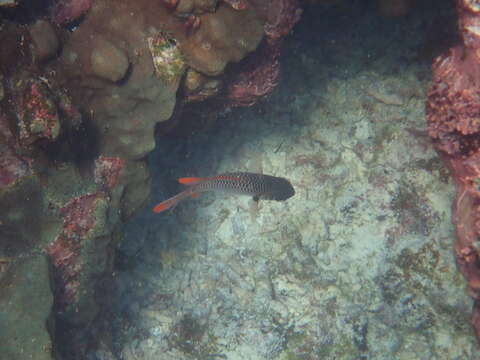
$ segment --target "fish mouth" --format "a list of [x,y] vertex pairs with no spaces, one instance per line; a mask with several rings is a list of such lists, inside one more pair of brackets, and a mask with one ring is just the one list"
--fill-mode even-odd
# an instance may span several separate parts
[[280,201],[284,201],[294,196],[295,195],[295,191],[292,185],[288,182],[286,183],[285,183],[282,189],[278,193],[276,197],[276,200]]
[[286,200],[294,196],[295,195],[295,191],[293,187],[290,190],[290,192],[288,192],[283,200]]

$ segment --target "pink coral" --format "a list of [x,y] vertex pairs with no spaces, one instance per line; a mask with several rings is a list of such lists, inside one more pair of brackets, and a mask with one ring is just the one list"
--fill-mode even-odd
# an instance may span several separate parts
[[97,185],[111,189],[116,185],[120,174],[126,162],[122,159],[117,157],[110,157],[100,156],[95,162],[94,178]]
[[19,117],[20,139],[27,142],[32,142],[39,138],[45,138],[51,140],[55,139],[58,135],[60,130],[59,119],[58,113],[53,94],[43,82],[39,81],[31,81],[23,93],[23,98],[18,103],[19,109],[18,113]]
[[78,197],[71,200],[64,206],[60,209],[60,213],[63,217],[63,226],[61,232],[51,244],[46,248],[46,252],[50,258],[53,266],[56,285],[56,299],[58,310],[62,310],[68,305],[75,301],[79,284],[78,276],[83,268],[79,260],[82,238],[86,236],[89,231],[94,228],[96,221],[94,211],[96,207],[96,202],[103,197],[99,192]]
[[272,0],[269,13],[268,14],[268,19],[264,27],[267,40],[271,42],[275,41],[289,34],[295,24],[300,18],[302,10],[299,8],[299,4],[297,0]]
[[456,237],[454,245],[454,252],[458,268],[467,281],[467,291],[475,299],[472,321],[478,338],[480,339],[480,250],[477,239],[480,235],[480,124],[478,120],[480,113],[480,59],[479,55],[480,45],[480,34],[477,29],[480,22],[480,13],[477,6],[468,0],[457,0],[457,9],[459,16],[459,24],[464,43],[452,49],[446,54],[437,58],[433,65],[433,84],[429,90],[426,109],[429,133],[433,140],[436,148],[446,163],[455,182],[456,192],[453,209],[452,220],[456,230]]
[[[279,73],[280,73],[279,62],[280,50],[283,37],[288,34],[299,19],[301,14],[301,10],[297,0],[271,0],[266,22],[264,26],[266,41],[254,55],[245,60],[239,74],[232,79],[227,87],[227,96],[230,106],[251,106],[259,99],[271,93],[278,83]],[[255,7],[261,7],[258,3],[253,2]]]
[[254,55],[243,64],[244,70],[237,74],[227,89],[227,96],[230,101],[228,105],[235,106],[252,106],[258,99],[271,93],[278,83],[279,71],[278,50],[273,50],[270,44],[264,44],[262,50]]

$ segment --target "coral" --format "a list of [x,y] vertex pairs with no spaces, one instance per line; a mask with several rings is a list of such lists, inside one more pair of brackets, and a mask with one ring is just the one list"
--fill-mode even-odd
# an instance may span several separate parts
[[171,3],[171,7],[175,8],[175,12],[177,15],[184,16],[188,14],[202,14],[208,12],[214,12],[217,5],[218,0],[178,0]]
[[95,183],[103,188],[112,189],[115,187],[119,179],[120,173],[125,165],[124,159],[119,158],[115,158],[101,156],[95,160],[94,179]]
[[224,70],[227,63],[240,61],[250,52],[256,49],[263,37],[263,23],[259,20],[255,11],[250,8],[240,11],[234,10],[230,5],[220,3],[215,13],[207,13],[200,16],[201,25],[195,33],[190,36],[186,42],[182,42],[180,38],[181,49],[184,53],[188,64],[196,70],[205,74],[213,76],[221,74]]
[[148,45],[153,61],[156,76],[168,83],[176,83],[183,74],[185,70],[185,63],[180,50],[175,40],[167,33],[161,32],[147,39]]
[[[97,257],[101,259],[105,256],[101,247],[109,242],[108,227],[107,211],[116,197],[111,195],[116,187],[123,189],[123,184],[118,183],[126,163],[120,158],[111,158],[100,156],[94,162],[95,166],[93,179],[96,186],[85,189],[83,194],[74,197],[66,196],[66,201],[57,198],[59,194],[52,194],[51,203],[59,203],[57,212],[62,222],[61,230],[55,238],[45,247],[45,251],[48,255],[54,268],[55,288],[55,303],[57,312],[69,317],[69,322],[76,318],[76,314],[80,308],[83,317],[82,322],[86,321],[85,317],[92,319],[95,315],[96,306],[92,303],[93,299],[86,300],[84,295],[93,291],[90,279],[98,276],[105,270],[101,262],[93,267],[92,262]],[[68,167],[57,174],[58,182],[63,181],[74,173],[73,168]],[[89,310],[84,309],[85,303],[89,304]],[[96,255],[91,254],[92,249],[96,249]],[[68,194],[79,190],[67,190]],[[51,187],[58,186],[52,182]]]
[[57,138],[60,132],[60,121],[57,108],[53,95],[46,84],[39,80],[31,80],[22,91],[23,97],[16,102],[18,107],[17,111],[18,117],[19,136],[21,141],[27,143],[32,143],[40,138],[44,138],[50,140]]
[[[117,1],[115,6],[110,6],[108,1],[94,3],[81,26],[69,38],[59,59],[54,65],[58,79],[69,91],[75,104],[85,109],[90,116],[95,131],[98,135],[98,152],[105,156],[127,159],[140,159],[155,147],[153,132],[156,123],[170,118],[175,103],[175,94],[178,83],[170,84],[151,75],[156,71],[149,48],[148,38],[155,37],[160,31],[159,24],[171,22],[171,17],[161,2],[154,4],[144,1],[133,2],[125,1]],[[134,17],[130,14],[143,14]]]
[[23,157],[17,153],[16,148],[18,148],[18,144],[9,127],[9,121],[7,115],[0,109],[0,185],[0,189],[9,185],[15,182],[19,179],[29,174],[30,170],[29,162],[28,158]]
[[74,21],[87,12],[90,8],[92,4],[92,0],[57,0],[57,1],[53,9],[52,20],[57,24],[63,24]]
[[[153,129],[158,122],[165,121],[171,116],[176,98],[176,91],[185,70],[189,68],[209,78],[221,75],[228,63],[240,61],[258,47],[263,37],[263,22],[256,9],[250,6],[244,10],[236,10],[226,3],[220,3],[214,12],[200,13],[188,28],[184,18],[179,18],[162,2],[153,3],[145,0],[133,2],[121,0],[113,7],[109,5],[109,1],[95,2],[83,22],[68,38],[58,62],[52,65],[57,73],[58,81],[68,88],[74,102],[89,113],[93,124],[99,135],[98,142],[99,154],[126,159],[140,159],[155,147]],[[187,100],[204,99],[216,93],[221,83],[216,79],[212,81],[204,81],[202,86],[187,96]],[[119,56],[102,56],[106,67],[100,67],[95,62],[94,52],[110,53],[113,48]]]
[[264,28],[266,39],[266,43],[252,56],[242,63],[242,69],[231,79],[227,89],[227,97],[231,106],[251,106],[259,99],[271,93],[277,84],[280,71],[279,66],[279,60],[282,38],[290,32],[294,25],[300,18],[301,10],[296,0],[273,0],[270,8],[274,10],[269,12]]
[[428,93],[429,99],[427,106],[429,126],[428,130],[436,145],[439,149],[449,155],[458,156],[467,156],[478,150],[480,144],[476,135],[480,130],[480,125],[477,120],[480,113],[480,102],[477,93],[477,87],[473,79],[479,76],[479,65],[474,53],[467,51],[462,47],[458,46],[449,50],[448,54],[438,57],[433,64],[434,82]]
[[52,25],[48,22],[44,20],[39,20],[29,28],[29,32],[32,39],[32,43],[34,47],[34,53],[39,61],[43,61],[47,60],[51,58],[58,52],[59,46],[59,40],[55,31]]
[[50,258],[54,267],[55,283],[55,298],[57,310],[61,312],[69,305],[78,301],[79,289],[81,285],[79,275],[82,271],[84,266],[80,258],[82,248],[81,243],[90,231],[94,228],[98,221],[98,210],[105,207],[105,200],[103,195],[99,193],[89,194],[72,199],[60,209],[60,213],[63,218],[63,227],[61,232],[53,242],[46,247],[46,252]]
[[216,78],[208,77],[190,68],[186,73],[184,82],[184,86],[186,101],[203,101],[208,98],[215,96],[219,91],[222,83],[220,79]]
[[224,2],[230,5],[233,9],[238,10],[244,10],[249,6],[246,0],[224,0]]
[[130,62],[124,50],[105,39],[100,35],[96,35],[93,41],[91,55],[90,59],[93,73],[100,78],[114,82],[120,81],[126,75]]
[[257,102],[262,97],[267,95],[272,92],[277,85],[280,71],[279,64],[279,51],[277,45],[273,50],[271,45],[264,44],[261,52],[256,52],[252,58],[242,64],[244,69],[240,73],[236,74],[232,81],[227,89],[227,96],[229,100],[229,105],[234,106],[250,106]]
[[269,42],[275,42],[289,33],[297,21],[300,19],[301,11],[297,0],[271,0],[271,9],[274,11],[268,12],[268,16],[267,21],[264,27],[265,33]]
[[53,81],[43,76],[31,77],[27,78],[20,76],[12,76],[9,83],[14,85],[9,88],[9,94],[13,100],[7,106],[9,112],[13,112],[17,115],[15,120],[16,124],[15,128],[18,133],[18,138],[21,145],[34,151],[33,144],[41,140],[43,143],[57,140],[63,130],[78,128],[81,123],[81,116],[79,111],[72,103],[68,95]]
[[480,98],[478,94],[480,90],[478,83],[480,79],[480,60],[478,53],[480,46],[480,34],[478,30],[480,15],[478,6],[467,0],[457,0],[457,9],[459,16],[459,26],[464,43],[453,48],[447,53],[437,58],[433,65],[433,83],[428,93],[427,112],[428,130],[434,144],[450,170],[456,186],[456,195],[454,201],[452,220],[456,229],[456,236],[454,251],[458,268],[467,281],[468,292],[475,300],[473,322],[477,335],[480,339],[480,267],[479,262],[480,250],[477,239],[480,234],[480,126],[478,119],[480,115]]

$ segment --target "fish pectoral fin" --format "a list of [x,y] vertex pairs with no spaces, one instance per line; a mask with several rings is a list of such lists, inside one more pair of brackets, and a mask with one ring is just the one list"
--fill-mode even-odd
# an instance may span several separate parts
[[199,193],[195,192],[194,192],[189,196],[194,199],[199,197]]
[[166,210],[175,208],[176,205],[181,201],[189,198],[193,198],[197,196],[199,194],[196,192],[194,192],[192,188],[188,188],[190,189],[185,190],[182,192],[168,199],[167,199],[153,207],[152,211],[155,213],[160,213],[165,211]]
[[193,185],[197,184],[203,180],[203,178],[197,177],[183,177],[178,179],[178,182],[185,185]]

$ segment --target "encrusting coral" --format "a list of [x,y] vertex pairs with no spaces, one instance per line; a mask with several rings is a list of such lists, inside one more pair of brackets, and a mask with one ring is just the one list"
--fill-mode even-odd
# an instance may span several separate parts
[[480,7],[473,2],[466,0],[457,0],[457,9],[459,17],[459,29],[464,43],[452,48],[445,54],[438,57],[433,63],[433,83],[428,93],[427,110],[428,131],[436,147],[449,169],[456,185],[456,194],[453,204],[452,220],[456,229],[456,238],[454,249],[457,265],[467,282],[468,293],[474,298],[473,323],[478,338],[480,338],[480,252],[478,244],[478,238],[480,234],[480,123],[478,119],[480,112],[479,83],[480,77],[480,32],[478,31],[480,22]]

